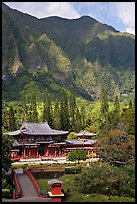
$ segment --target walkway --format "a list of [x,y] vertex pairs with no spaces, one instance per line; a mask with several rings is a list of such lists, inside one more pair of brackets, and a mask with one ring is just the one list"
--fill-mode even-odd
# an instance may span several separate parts
[[36,191],[34,186],[33,185],[33,184],[29,178],[26,174],[24,174],[22,170],[16,170],[16,173],[19,183],[22,193],[22,197],[17,199],[3,199],[3,202],[51,202],[51,199],[49,198],[43,198],[38,196],[37,191]]

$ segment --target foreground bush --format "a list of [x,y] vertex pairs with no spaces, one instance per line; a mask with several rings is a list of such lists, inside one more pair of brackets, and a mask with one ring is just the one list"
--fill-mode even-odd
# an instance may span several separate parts
[[98,194],[85,194],[74,191],[70,196],[71,197],[65,198],[63,198],[63,201],[66,202],[135,202],[135,199],[133,198],[124,197],[114,196],[108,196],[100,194],[96,195]]
[[10,189],[2,189],[2,198],[10,198]]
[[134,197],[135,195],[135,188],[134,171],[130,171],[130,174],[132,174],[132,176],[124,169],[114,166],[109,165],[111,164],[105,163],[97,163],[93,164],[90,168],[84,168],[82,172],[77,177],[77,174],[74,180],[74,184],[77,188],[80,193],[86,194],[90,194],[94,193],[98,194],[113,195],[121,196]]

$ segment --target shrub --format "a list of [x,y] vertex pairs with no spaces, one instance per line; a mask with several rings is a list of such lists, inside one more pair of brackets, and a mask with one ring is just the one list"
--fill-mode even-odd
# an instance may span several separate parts
[[114,166],[109,165],[111,164],[105,163],[96,163],[91,166],[92,167],[84,168],[83,167],[83,171],[77,177],[77,174],[74,180],[74,184],[78,189],[78,190],[80,193],[89,194],[93,193],[110,195],[125,196],[134,197],[135,187],[134,188],[135,184],[134,177],[129,177],[128,173],[124,169]]
[[9,198],[10,196],[10,189],[2,189],[2,198]]
[[68,174],[77,174],[81,172],[82,168],[81,166],[77,166],[75,167],[66,167],[65,169],[65,173]]
[[2,179],[2,188],[4,189],[6,187],[7,183],[6,179]]
[[80,160],[86,160],[87,153],[83,150],[76,149],[72,151],[72,153],[71,151],[67,157],[68,160],[71,161],[78,161],[78,164]]

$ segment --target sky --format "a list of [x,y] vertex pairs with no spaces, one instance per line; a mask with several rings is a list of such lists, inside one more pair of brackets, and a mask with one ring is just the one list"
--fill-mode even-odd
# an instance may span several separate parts
[[43,18],[51,16],[57,16],[70,19],[75,19],[80,17],[84,15],[87,15],[92,17],[98,21],[105,24],[110,25],[119,31],[123,32],[127,32],[131,33],[135,35],[135,2],[2,2],[4,3],[10,7],[18,10],[24,13],[27,13],[38,18]]

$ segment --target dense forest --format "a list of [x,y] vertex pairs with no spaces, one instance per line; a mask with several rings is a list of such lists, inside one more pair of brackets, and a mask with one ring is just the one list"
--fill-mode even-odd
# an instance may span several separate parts
[[[99,139],[100,155],[101,164],[94,164],[91,170],[89,169],[82,171],[79,176],[76,176],[74,180],[74,185],[79,193],[87,194],[92,193],[122,196],[134,198],[135,194],[135,168],[134,164],[135,160],[135,105],[134,101],[131,101],[127,104],[123,104],[119,102],[119,97],[116,95],[113,102],[109,100],[109,95],[107,90],[103,88],[100,96],[100,100],[95,103],[84,101],[76,95],[73,87],[72,87],[67,92],[65,89],[60,92],[59,100],[54,101],[47,89],[45,90],[43,100],[39,101],[35,94],[35,92],[30,96],[22,98],[22,101],[7,102],[3,100],[2,105],[2,123],[3,133],[9,131],[13,131],[19,128],[21,121],[34,122],[47,122],[54,129],[69,130],[70,134],[68,135],[68,139],[74,139],[74,133],[84,130],[96,133],[98,135],[94,137]],[[8,155],[12,147],[13,139],[3,134],[2,145],[3,149],[2,158],[3,182],[5,182],[5,175],[9,168],[10,168],[11,162]],[[85,185],[89,187],[85,189]],[[70,193],[65,192],[70,196]],[[94,182],[94,189],[93,186],[93,180]],[[86,179],[84,178],[86,173]]]

